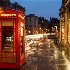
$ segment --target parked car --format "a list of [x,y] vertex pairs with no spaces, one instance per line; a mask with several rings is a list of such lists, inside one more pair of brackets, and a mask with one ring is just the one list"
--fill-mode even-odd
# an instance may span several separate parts
[[58,37],[57,39],[56,35],[47,35],[47,38],[53,40],[56,45],[58,42]]
[[47,35],[47,38],[50,39],[56,39],[58,38],[54,35]]

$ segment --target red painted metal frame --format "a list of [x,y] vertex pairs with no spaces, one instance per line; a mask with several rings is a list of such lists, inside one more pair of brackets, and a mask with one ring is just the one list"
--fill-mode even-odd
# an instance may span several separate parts
[[[20,22],[23,22],[25,26],[25,18],[23,20],[22,17],[24,17],[24,14],[23,13],[15,10],[12,10],[13,9],[3,10],[3,12],[2,13],[0,13],[0,20],[2,22],[2,21],[5,21],[5,20],[8,21],[9,20],[9,21],[13,21],[14,24],[14,21],[15,21],[15,47],[16,47],[16,63],[5,63],[5,62],[0,62],[0,68],[14,68],[14,69],[19,68],[24,63],[24,60],[25,60],[25,41],[24,41],[24,54],[23,55],[24,55],[24,58],[22,60],[20,60],[20,57],[22,57],[20,56],[20,32],[19,32],[19,24],[20,24]],[[16,14],[16,16],[1,16],[1,14]],[[19,18],[19,13],[21,15]],[[24,37],[25,37],[25,33],[24,33]],[[1,50],[1,52],[3,51]],[[23,16],[21,17],[21,16]],[[14,30],[14,28],[13,29]],[[14,54],[14,52],[13,53]],[[2,31],[2,30],[1,31]],[[2,38],[2,37],[1,38]],[[2,39],[1,40],[2,40]],[[1,59],[2,59],[2,58]]]

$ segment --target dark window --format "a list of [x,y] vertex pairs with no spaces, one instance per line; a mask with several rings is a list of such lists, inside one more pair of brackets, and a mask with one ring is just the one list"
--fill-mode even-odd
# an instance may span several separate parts
[[31,23],[31,20],[30,21]]
[[[2,40],[3,38],[2,43],[2,50],[8,50],[12,49],[13,43],[13,28],[12,30],[6,29],[5,28],[5,27],[2,27]],[[6,28],[7,28],[8,27],[6,27]]]

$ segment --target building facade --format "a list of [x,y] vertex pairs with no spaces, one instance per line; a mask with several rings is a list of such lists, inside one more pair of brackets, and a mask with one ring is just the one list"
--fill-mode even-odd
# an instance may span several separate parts
[[51,18],[50,16],[50,22],[54,28],[55,27],[58,31],[60,27],[60,20],[59,20],[56,18]]
[[59,36],[60,30],[60,20],[59,20],[56,18],[51,18],[50,16],[50,23],[52,27],[51,30],[52,33],[56,33],[55,34],[58,38],[60,35]]
[[31,15],[27,15],[26,18],[26,33],[29,34],[37,34],[38,32],[38,17],[34,15],[36,14],[29,14]]
[[38,25],[40,25],[38,29],[38,32],[44,34],[42,33],[47,33],[48,31],[48,29],[49,21],[47,20],[43,17],[38,17]]
[[59,8],[60,14],[59,12],[60,18],[60,50],[61,50],[63,54],[65,54],[68,59],[70,60],[70,0],[62,0],[62,5],[60,9]]

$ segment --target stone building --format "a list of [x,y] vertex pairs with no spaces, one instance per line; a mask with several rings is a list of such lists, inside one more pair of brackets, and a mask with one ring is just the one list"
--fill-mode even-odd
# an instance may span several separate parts
[[38,25],[40,25],[39,30],[38,28],[39,33],[47,33],[48,31],[47,32],[48,29],[49,21],[47,20],[43,17],[38,17]]
[[59,12],[60,18],[60,49],[62,53],[66,55],[66,56],[70,61],[70,0],[62,0],[62,5],[60,9],[59,8],[60,14]]
[[56,18],[51,18],[50,16],[50,22],[54,28],[56,28],[59,32],[60,24],[60,20],[59,20]]
[[60,34],[59,36],[60,30],[60,20],[59,20],[56,18],[54,18],[50,17],[50,23],[52,27],[51,30],[52,28],[51,32],[54,33],[55,33],[56,37],[58,37],[59,39]]
[[30,15],[26,15],[26,33],[29,34],[37,34],[38,32],[38,18],[39,17],[35,16],[35,14],[28,14]]

